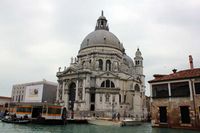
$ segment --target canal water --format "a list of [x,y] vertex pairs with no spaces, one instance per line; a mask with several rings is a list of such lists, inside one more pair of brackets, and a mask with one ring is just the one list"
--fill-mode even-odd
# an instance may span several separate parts
[[144,124],[140,126],[124,127],[104,126],[100,126],[85,124],[76,125],[78,124],[59,125],[50,125],[52,126],[46,125],[42,125],[30,124],[24,125],[12,124],[4,123],[0,122],[0,133],[199,133],[199,131],[184,130],[176,129],[158,128],[152,128],[150,124],[151,123],[144,123]]

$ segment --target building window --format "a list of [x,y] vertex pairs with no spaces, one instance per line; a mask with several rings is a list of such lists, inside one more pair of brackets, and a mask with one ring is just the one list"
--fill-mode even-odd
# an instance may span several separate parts
[[121,94],[119,94],[119,103],[121,103]]
[[95,93],[92,93],[90,96],[90,101],[91,103],[95,103]]
[[111,80],[111,88],[115,88],[115,86],[113,82]]
[[124,103],[126,103],[126,95],[124,95]]
[[182,123],[185,124],[190,124],[190,119],[189,106],[180,106],[181,120]]
[[102,94],[100,94],[99,99],[100,97],[100,102],[104,101],[102,99]]
[[173,83],[169,84],[171,85],[171,96],[174,97],[189,97],[190,95],[189,82],[180,82],[178,83]]
[[101,87],[105,87],[105,82],[104,80],[101,84]]
[[138,65],[139,65],[139,61],[135,61],[135,64]]
[[102,22],[104,21],[101,21],[101,25],[102,27],[104,23]]
[[136,84],[135,87],[135,91],[140,91],[140,88],[138,84]]
[[157,85],[152,85],[152,97],[155,98],[164,98],[169,97],[168,86],[168,84],[161,84]]
[[85,61],[83,61],[82,64],[83,68],[85,65]]
[[111,71],[111,62],[112,61],[108,60],[106,62],[106,71]]
[[104,101],[109,102],[110,95],[107,93],[106,95],[105,93],[105,98],[106,100]]
[[165,107],[159,107],[160,121],[160,123],[167,123],[167,108]]
[[23,95],[21,95],[21,101],[23,101]]
[[18,97],[18,102],[20,102],[20,94]]
[[103,63],[102,59],[99,59],[99,70],[103,70]]
[[113,82],[109,80],[105,80],[107,81],[103,81],[101,84],[101,87],[111,88],[115,88],[115,86]]
[[110,80],[106,80],[106,87],[110,87]]
[[195,83],[195,90],[196,94],[200,94],[200,83]]

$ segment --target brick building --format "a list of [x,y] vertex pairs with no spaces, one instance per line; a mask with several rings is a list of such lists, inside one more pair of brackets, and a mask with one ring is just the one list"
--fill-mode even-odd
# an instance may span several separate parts
[[190,69],[178,71],[174,70],[172,71],[174,72],[168,75],[162,75],[158,74],[154,75],[154,79],[149,81],[150,85],[151,95],[151,110],[152,126],[157,127],[166,127],[177,128],[200,129],[200,68],[193,68],[193,65],[192,58],[190,55]]

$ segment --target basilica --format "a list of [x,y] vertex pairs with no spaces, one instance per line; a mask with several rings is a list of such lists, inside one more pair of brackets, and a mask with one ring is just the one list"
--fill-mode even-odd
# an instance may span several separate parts
[[114,34],[110,32],[106,18],[102,12],[96,23],[95,30],[88,34],[83,40],[81,44],[79,49],[78,54],[75,58],[71,58],[71,62],[68,67],[63,70],[59,69],[56,75],[58,79],[57,98],[57,102],[64,105],[70,111],[74,111],[75,114],[82,112],[88,116],[95,114],[99,116],[111,116],[113,112],[121,113],[121,116],[127,116],[143,120],[146,114],[145,95],[145,76],[143,73],[143,57],[138,47],[133,58],[129,57],[126,53],[123,45],[120,41]]

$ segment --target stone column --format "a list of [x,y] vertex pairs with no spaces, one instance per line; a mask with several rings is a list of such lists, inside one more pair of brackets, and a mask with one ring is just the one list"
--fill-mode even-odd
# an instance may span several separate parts
[[107,60],[103,59],[103,71],[107,70],[106,69],[106,61]]
[[64,93],[65,85],[65,81],[63,81],[62,92],[62,99],[64,102]]
[[83,85],[82,88],[83,86],[82,97],[83,101],[85,101],[85,78],[83,81]]
[[77,79],[76,86],[76,90],[75,101],[78,101],[78,81]]
[[60,100],[59,99],[59,95],[60,83],[58,82],[57,90],[56,94],[57,92],[56,97],[56,101]]
[[90,77],[88,73],[86,76],[85,87],[90,87]]
[[85,110],[89,110],[90,108],[90,96],[89,92],[86,91],[85,98],[85,104],[86,102]]

